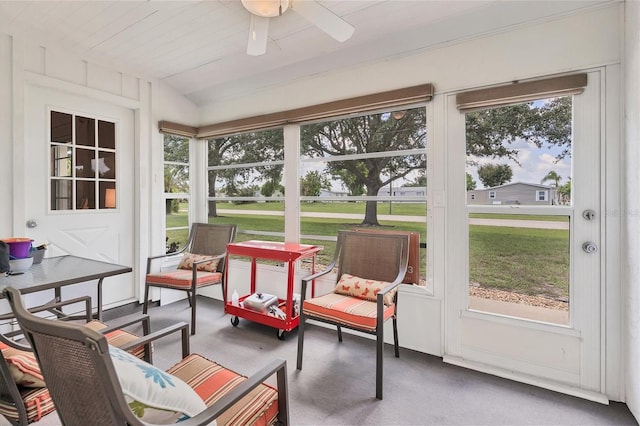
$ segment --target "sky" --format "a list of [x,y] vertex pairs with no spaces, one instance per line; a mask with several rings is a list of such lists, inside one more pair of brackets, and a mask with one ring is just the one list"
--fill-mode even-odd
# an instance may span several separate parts
[[[471,174],[476,183],[476,189],[482,189],[484,187],[477,174],[477,167],[482,164],[508,164],[512,168],[513,176],[510,182],[519,182],[540,184],[544,176],[551,171],[554,171],[561,176],[560,185],[567,183],[568,179],[571,175],[571,159],[566,157],[559,162],[555,157],[563,150],[558,147],[549,148],[545,146],[538,148],[535,144],[527,142],[523,140],[519,140],[509,147],[518,150],[518,165],[515,161],[504,158],[477,158],[470,156],[467,160],[477,161],[478,166],[472,165],[467,164],[467,172]],[[546,185],[551,185],[553,182],[547,180]]]

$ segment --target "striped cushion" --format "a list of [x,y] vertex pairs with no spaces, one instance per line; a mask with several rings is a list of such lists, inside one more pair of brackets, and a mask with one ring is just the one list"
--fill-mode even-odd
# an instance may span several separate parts
[[[47,388],[19,388],[27,413],[28,423],[39,421],[44,416],[52,412],[55,408]],[[0,414],[10,420],[17,422],[19,421],[19,416],[14,404],[0,398]]]
[[[376,330],[377,306],[376,302],[330,292],[329,294],[304,301],[303,308],[303,312],[308,315],[332,321],[346,326],[358,328],[362,330],[372,331]],[[395,305],[384,306],[384,319],[385,321],[393,315],[395,311]]]
[[[138,336],[128,331],[117,329],[105,334],[108,343],[116,347],[120,347],[138,338]],[[107,325],[97,320],[94,320],[84,325],[94,331],[98,331],[107,327]],[[145,346],[142,345],[128,351],[130,353],[138,358],[143,359],[145,358]]]
[[14,381],[20,386],[34,388],[40,388],[45,386],[44,380],[38,363],[33,352],[17,349],[0,342],[0,350],[7,363],[10,373]]
[[[184,381],[195,390],[209,407],[229,392],[246,378],[211,361],[197,354],[192,354],[166,371]],[[216,420],[218,426],[233,425],[270,425],[274,423],[278,413],[277,390],[265,384],[261,384],[220,416]]]
[[[0,352],[7,362],[11,374],[15,382],[20,386],[33,388],[46,386],[38,363],[33,352],[17,349],[0,342]],[[137,336],[129,332],[122,330],[114,330],[105,335],[109,343],[115,346],[120,346],[138,338]],[[99,321],[92,321],[85,325],[95,331],[108,327]],[[144,345],[142,345],[129,352],[134,356],[143,359],[145,350]]]
[[[154,274],[150,274],[146,276],[146,283],[151,284],[160,284],[164,286],[177,288],[180,289],[187,289],[191,287],[193,272],[190,270],[179,269],[166,272]],[[199,286],[221,283],[222,277],[222,273],[218,272],[197,271],[196,285]]]

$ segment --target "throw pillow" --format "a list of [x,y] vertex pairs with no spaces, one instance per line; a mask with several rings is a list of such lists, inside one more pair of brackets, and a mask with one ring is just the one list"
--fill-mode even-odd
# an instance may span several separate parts
[[133,413],[143,421],[149,423],[174,423],[194,416],[205,409],[206,405],[196,392],[182,380],[151,365],[122,350],[110,345],[109,352],[125,397]]
[[31,352],[13,348],[3,343],[0,343],[0,350],[8,365],[9,371],[14,381],[20,386],[34,388],[46,386],[37,361],[34,354]]
[[[200,255],[187,252],[184,252],[183,257],[179,265],[178,264],[178,269],[185,269],[192,270],[194,262],[205,260],[211,257],[206,255]],[[202,271],[213,272],[217,272],[217,267],[220,259],[214,259],[207,262],[202,263],[197,265],[197,270]]]
[[[348,274],[343,274],[334,289],[334,293],[342,294],[359,298],[372,301],[376,301],[378,292],[391,284],[388,282],[362,278]],[[385,294],[383,300],[385,305],[389,306],[393,304],[393,299],[397,289],[397,288]]]

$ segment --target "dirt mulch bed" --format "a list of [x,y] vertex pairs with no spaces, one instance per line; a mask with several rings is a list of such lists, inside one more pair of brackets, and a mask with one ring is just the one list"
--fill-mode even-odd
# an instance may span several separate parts
[[538,296],[532,296],[506,291],[470,286],[469,291],[470,296],[473,296],[487,299],[521,304],[531,306],[542,307],[557,310],[568,311],[568,303],[563,301],[556,300]]

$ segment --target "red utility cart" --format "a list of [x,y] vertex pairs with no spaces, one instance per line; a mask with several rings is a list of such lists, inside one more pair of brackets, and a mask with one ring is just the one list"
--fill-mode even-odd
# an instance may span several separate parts
[[[285,336],[285,332],[289,332],[299,325],[299,312],[293,316],[293,302],[295,262],[302,259],[311,258],[312,264],[311,274],[315,272],[315,258],[318,252],[322,250],[322,246],[254,240],[244,242],[231,243],[227,244],[227,267],[225,271],[225,313],[233,315],[231,322],[233,326],[237,326],[240,317],[272,327],[276,328],[277,337],[282,341]],[[243,300],[256,292],[256,262],[257,258],[286,262],[288,267],[287,278],[287,290],[285,299],[279,299],[279,305],[286,315],[284,319],[268,314],[247,309],[242,306]],[[250,294],[239,297],[239,306],[234,306],[227,293],[228,286],[229,256],[231,255],[251,257],[251,289]]]

